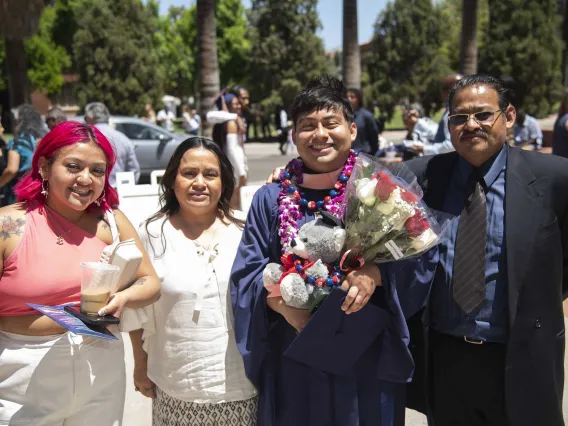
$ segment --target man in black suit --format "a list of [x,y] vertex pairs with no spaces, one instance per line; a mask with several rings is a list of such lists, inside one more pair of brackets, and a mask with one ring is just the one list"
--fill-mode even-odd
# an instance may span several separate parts
[[455,152],[417,159],[408,163],[424,189],[424,198],[429,207],[455,215],[449,227],[449,239],[438,247],[431,276],[427,279],[431,284],[430,296],[425,310],[410,319],[411,347],[416,363],[415,378],[409,389],[409,406],[428,413],[433,426],[519,425],[528,426],[563,426],[562,399],[564,376],[564,323],[562,303],[568,292],[568,159],[511,148],[506,144],[507,130],[514,126],[516,114],[500,81],[489,76],[468,76],[456,83],[449,96],[450,115],[448,124]]

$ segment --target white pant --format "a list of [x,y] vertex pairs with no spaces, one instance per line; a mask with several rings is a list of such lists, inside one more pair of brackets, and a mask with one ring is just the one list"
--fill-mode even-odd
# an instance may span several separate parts
[[123,342],[102,340],[65,333],[59,336],[24,336],[0,331],[0,425],[53,426],[120,426],[122,421],[125,393],[125,371]]

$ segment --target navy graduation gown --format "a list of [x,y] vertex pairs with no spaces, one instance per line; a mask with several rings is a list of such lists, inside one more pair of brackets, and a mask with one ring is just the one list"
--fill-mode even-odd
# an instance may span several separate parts
[[[409,336],[396,289],[390,283],[388,266],[382,265],[383,287],[378,288],[370,303],[382,305],[393,315],[388,325],[357,363],[354,377],[335,376],[294,361],[282,355],[296,336],[295,330],[278,314],[267,307],[262,271],[269,262],[280,262],[281,248],[278,233],[278,204],[279,184],[272,184],[263,187],[255,194],[232,271],[231,280],[231,293],[234,317],[234,330],[238,347],[243,357],[246,374],[259,391],[259,426],[404,426],[405,384],[411,378],[414,365],[407,347]],[[305,199],[317,201],[322,200],[329,192],[304,189]],[[417,311],[424,301],[417,297],[407,309]],[[298,225],[314,219],[313,213],[307,213]]]

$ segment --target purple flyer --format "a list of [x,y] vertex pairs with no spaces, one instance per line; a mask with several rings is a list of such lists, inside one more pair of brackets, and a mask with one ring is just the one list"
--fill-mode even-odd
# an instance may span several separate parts
[[110,340],[119,340],[112,333],[105,328],[97,327],[102,331],[96,331],[89,327],[77,318],[70,314],[64,311],[65,305],[54,306],[50,306],[28,303],[27,305],[53,320],[66,329],[75,334]]

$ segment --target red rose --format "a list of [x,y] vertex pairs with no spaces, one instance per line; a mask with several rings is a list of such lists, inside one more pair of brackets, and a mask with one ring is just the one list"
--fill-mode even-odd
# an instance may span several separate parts
[[387,200],[392,192],[397,186],[393,183],[388,174],[384,173],[385,172],[381,172],[376,175],[377,183],[375,190],[375,195],[382,201]]
[[421,235],[425,231],[430,228],[428,220],[422,216],[422,214],[419,210],[415,210],[415,214],[411,217],[405,222],[405,227],[408,233],[411,238],[415,238]]
[[417,198],[410,192],[406,190],[403,190],[401,194],[401,199],[406,202],[409,203],[415,203],[417,202]]

